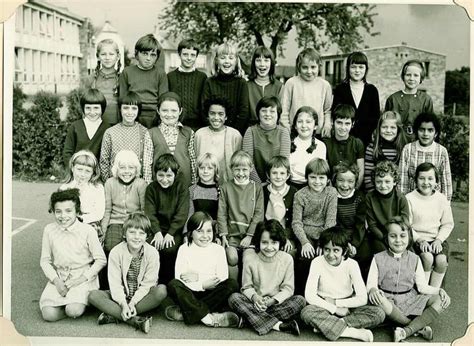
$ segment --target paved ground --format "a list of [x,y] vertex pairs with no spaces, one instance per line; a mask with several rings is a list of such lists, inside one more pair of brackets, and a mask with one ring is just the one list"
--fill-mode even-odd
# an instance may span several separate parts
[[[12,293],[11,302],[12,319],[18,331],[23,335],[34,336],[112,337],[121,338],[174,339],[258,340],[273,341],[323,341],[322,337],[313,333],[308,329],[302,327],[302,334],[299,338],[281,333],[273,332],[261,337],[251,330],[215,329],[202,326],[185,326],[179,322],[170,322],[164,318],[163,313],[159,310],[153,314],[153,326],[151,332],[146,335],[124,324],[99,326],[95,323],[99,312],[90,309],[79,320],[65,320],[54,323],[44,322],[41,318],[38,301],[46,281],[39,265],[42,232],[45,225],[53,221],[53,216],[47,213],[49,195],[59,186],[54,184],[17,182],[13,181],[13,208],[12,269]],[[452,304],[445,314],[432,324],[435,334],[434,342],[450,342],[464,335],[467,326],[468,312],[468,255],[468,204],[453,203],[453,209],[456,226],[450,237],[450,263],[445,288],[452,298]],[[392,341],[392,332],[390,327],[381,327],[374,330],[375,341],[383,342]],[[423,342],[421,338],[413,337],[408,340],[414,342]]]

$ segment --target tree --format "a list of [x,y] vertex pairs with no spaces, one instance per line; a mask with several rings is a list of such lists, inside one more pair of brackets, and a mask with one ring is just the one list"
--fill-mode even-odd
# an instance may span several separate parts
[[348,52],[358,48],[363,40],[361,30],[373,35],[377,33],[371,33],[375,5],[361,4],[294,3],[246,2],[242,3],[216,2],[185,2],[173,0],[160,16],[161,24],[160,28],[167,31],[175,38],[179,36],[192,37],[203,45],[203,48],[209,49],[228,40],[236,42],[245,56],[257,45],[267,45],[277,57],[277,50],[282,56],[283,52],[282,47],[292,29],[296,29],[298,46],[303,47],[312,46],[318,50],[326,48],[332,44],[337,45],[342,52]]
[[469,115],[470,80],[470,67],[462,67],[460,70],[446,71],[445,88],[445,113],[449,114],[453,114],[453,105],[456,104],[456,115]]

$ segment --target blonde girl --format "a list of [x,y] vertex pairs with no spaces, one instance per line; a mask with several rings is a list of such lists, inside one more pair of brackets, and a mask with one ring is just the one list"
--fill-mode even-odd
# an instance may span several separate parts
[[68,175],[66,179],[66,183],[61,186],[60,190],[75,188],[79,189],[80,194],[82,217],[82,221],[91,225],[97,230],[100,240],[102,240],[102,233],[100,230],[100,222],[104,216],[105,208],[105,197],[104,188],[100,180],[100,173],[97,160],[93,153],[87,150],[81,150],[73,155],[69,162],[69,166]]
[[250,117],[250,125],[258,124],[259,120],[258,115],[256,112],[256,107],[259,100],[265,96],[268,97],[275,96],[279,98],[283,85],[275,76],[275,64],[276,66],[275,58],[271,50],[264,46],[259,46],[254,51],[251,62],[251,70],[248,83],[249,95]]
[[92,77],[89,82],[89,87],[97,89],[102,92],[106,99],[107,103],[107,107],[102,116],[103,121],[112,125],[114,125],[120,122],[120,118],[117,105],[118,89],[118,82],[121,69],[121,63],[120,58],[121,54],[117,43],[111,39],[104,39],[97,44],[96,52],[97,64],[94,75]]
[[388,160],[393,162],[398,165],[402,151],[407,141],[407,137],[403,129],[400,114],[393,111],[385,111],[379,119],[375,133],[374,139],[366,148],[364,164],[364,180],[365,188],[367,192],[374,189],[374,185],[371,177],[374,168],[377,163],[384,160]]
[[305,168],[308,162],[315,158],[326,159],[326,145],[320,140],[316,138],[316,130],[318,127],[318,116],[314,108],[307,106],[303,106],[298,109],[293,120],[290,136],[291,141],[289,161],[290,159],[290,171],[291,173],[290,184],[299,189],[305,186],[306,182],[305,173]]
[[318,76],[321,60],[319,53],[313,48],[307,48],[299,53],[296,62],[296,75],[290,78],[284,85],[281,97],[282,109],[282,114],[280,120],[281,125],[289,129],[292,123],[297,110],[303,106],[312,106],[318,115],[318,127],[316,130],[317,134],[323,137],[330,137],[331,131],[331,119],[332,89],[330,84],[324,79]]
[[207,79],[204,85],[202,100],[202,105],[206,104],[206,100],[213,95],[224,96],[229,102],[229,107],[226,111],[227,117],[227,125],[236,129],[243,135],[248,126],[249,118],[249,95],[247,83],[243,77],[244,73],[240,62],[237,47],[227,42],[220,45],[216,50],[212,67],[212,76]]

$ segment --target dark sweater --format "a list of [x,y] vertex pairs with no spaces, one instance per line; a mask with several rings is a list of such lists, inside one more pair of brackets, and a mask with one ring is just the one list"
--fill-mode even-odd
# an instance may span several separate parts
[[[285,233],[287,238],[291,240],[297,240],[291,228],[292,223],[294,195],[298,191],[295,187],[290,185],[290,187],[287,193],[283,198],[284,204],[286,209],[285,218],[285,224],[286,228]],[[264,216],[266,220],[265,215],[269,201],[270,192],[267,185],[263,188],[264,198]]]
[[70,159],[74,153],[84,149],[90,150],[95,156],[99,162],[102,139],[105,132],[111,125],[103,121],[98,128],[92,139],[89,139],[83,119],[80,119],[75,121],[69,126],[65,140],[63,152],[63,158],[65,167],[68,167]]
[[377,88],[373,85],[365,82],[363,93],[358,107],[356,107],[351,91],[349,82],[344,82],[335,87],[332,108],[333,109],[339,104],[349,104],[355,108],[355,116],[354,125],[351,131],[352,135],[362,140],[364,146],[367,146],[371,140],[373,131],[376,129],[377,123],[380,116],[380,109],[379,94]]
[[169,187],[164,190],[159,183],[155,181],[149,184],[146,189],[145,196],[145,213],[151,222],[153,236],[156,232],[162,232],[163,236],[167,234],[173,235],[177,232],[182,232],[188,214],[189,206],[189,190],[183,183],[182,178],[179,173],[175,179],[174,183]]
[[358,248],[365,236],[366,203],[364,194],[356,189],[352,197],[344,199],[338,197],[336,224],[351,234],[351,244]]
[[200,103],[205,81],[207,80],[207,75],[201,71],[195,70],[191,72],[182,72],[177,69],[167,74],[168,80],[169,91],[177,93],[181,98],[183,109],[181,124],[191,127],[195,131],[199,128],[205,126],[205,120],[206,116],[204,114],[200,115]]
[[226,114],[227,118],[226,125],[237,129],[243,136],[248,126],[250,116],[249,109],[249,97],[247,83],[244,79],[233,75],[223,75],[219,74],[219,75],[208,78],[205,83],[202,98],[203,115],[204,113],[204,105],[207,99],[209,99],[211,95],[218,95],[226,98],[229,103],[229,109],[226,110]]

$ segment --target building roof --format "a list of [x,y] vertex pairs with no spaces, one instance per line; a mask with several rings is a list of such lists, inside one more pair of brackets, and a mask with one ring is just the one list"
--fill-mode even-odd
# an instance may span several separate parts
[[46,9],[49,9],[76,20],[84,23],[85,17],[80,16],[73,13],[68,10],[67,8],[51,4],[46,1],[42,0],[28,0],[28,4],[29,3],[42,7]]
[[[410,46],[409,46],[405,44],[397,44],[399,45],[382,46],[378,47],[368,48],[361,49],[362,52],[379,50],[383,49],[398,48],[406,48],[414,50],[422,51],[427,53],[441,56],[445,56],[447,55],[435,52],[434,52],[423,49]],[[339,57],[344,57],[349,55],[351,53],[339,53],[337,54],[322,54],[323,59],[324,58]]]
[[118,34],[118,32],[111,24],[108,20],[106,20],[103,26],[99,31],[99,33],[113,33]]

